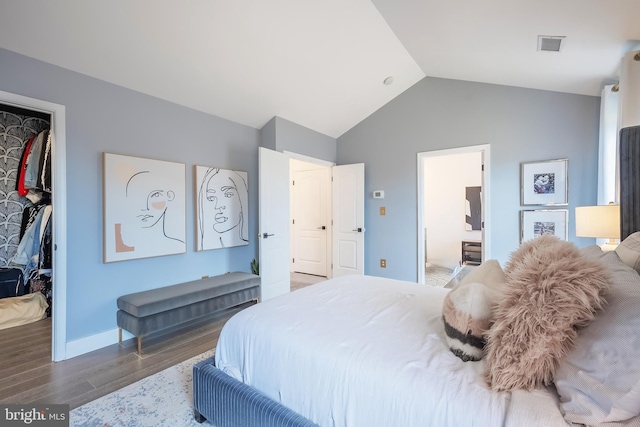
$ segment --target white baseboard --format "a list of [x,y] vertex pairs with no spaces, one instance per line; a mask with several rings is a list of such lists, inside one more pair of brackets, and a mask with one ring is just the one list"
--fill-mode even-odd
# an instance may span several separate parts
[[[67,342],[66,345],[66,359],[69,359],[114,344],[118,343],[118,328],[114,328],[114,329],[90,336]],[[122,339],[127,340],[135,337],[126,331],[123,330]]]

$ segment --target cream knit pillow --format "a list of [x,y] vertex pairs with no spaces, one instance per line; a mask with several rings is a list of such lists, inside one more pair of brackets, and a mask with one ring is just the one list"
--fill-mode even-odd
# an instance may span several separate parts
[[482,359],[484,352],[484,334],[489,329],[493,316],[493,310],[501,297],[506,278],[497,260],[488,260],[473,270],[456,286],[447,295],[443,303],[443,318],[447,343],[451,351],[464,361],[476,361]]

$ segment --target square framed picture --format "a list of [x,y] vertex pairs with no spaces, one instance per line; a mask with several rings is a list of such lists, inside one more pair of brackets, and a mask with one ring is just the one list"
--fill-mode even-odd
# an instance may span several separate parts
[[526,210],[520,211],[520,228],[521,230],[520,243],[545,235],[553,235],[563,240],[568,240],[568,210],[563,209],[557,210]]
[[185,253],[186,251],[186,165],[181,163],[108,153],[103,153],[103,263]]
[[568,205],[568,159],[553,160],[521,163],[521,206],[531,205],[556,206]]

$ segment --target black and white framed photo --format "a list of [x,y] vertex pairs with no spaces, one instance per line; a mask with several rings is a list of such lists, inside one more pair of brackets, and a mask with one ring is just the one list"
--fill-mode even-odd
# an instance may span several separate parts
[[521,205],[525,206],[530,205],[555,206],[568,205],[568,159],[558,159],[554,160],[531,162],[523,162],[521,165]]
[[520,243],[545,235],[553,235],[563,240],[568,240],[568,210],[564,209],[556,210],[526,210],[520,211],[520,228],[521,230]]

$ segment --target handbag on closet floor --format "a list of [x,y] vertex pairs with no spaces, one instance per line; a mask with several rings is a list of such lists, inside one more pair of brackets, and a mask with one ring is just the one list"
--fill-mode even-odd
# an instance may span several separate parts
[[24,283],[22,270],[15,268],[0,268],[0,298],[12,297],[24,295]]

